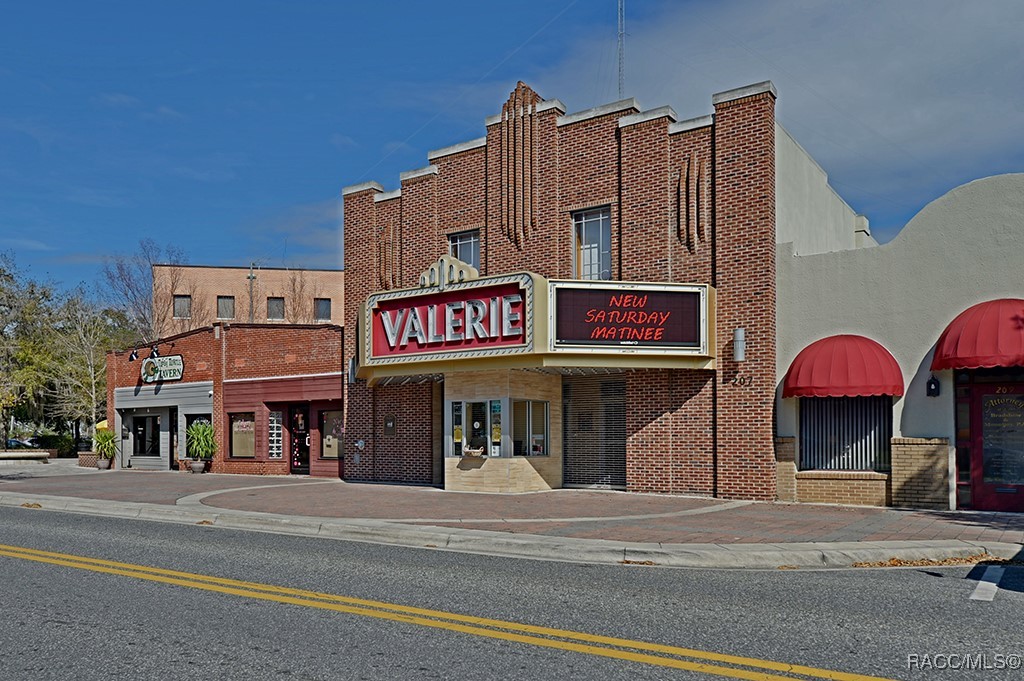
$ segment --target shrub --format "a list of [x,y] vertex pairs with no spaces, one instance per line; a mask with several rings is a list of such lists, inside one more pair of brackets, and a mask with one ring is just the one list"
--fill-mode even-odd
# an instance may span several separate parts
[[211,423],[205,420],[197,420],[188,426],[186,430],[186,449],[188,456],[194,459],[210,460],[217,449],[217,444],[215,438],[214,429]]
[[93,447],[96,454],[103,458],[112,459],[115,455],[117,451],[117,434],[112,430],[97,430],[93,438]]

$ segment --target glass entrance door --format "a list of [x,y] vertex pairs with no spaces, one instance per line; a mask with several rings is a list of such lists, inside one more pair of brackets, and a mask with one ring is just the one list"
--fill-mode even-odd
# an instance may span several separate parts
[[291,406],[289,411],[290,449],[290,473],[295,474],[309,474],[310,470],[309,456],[310,452],[310,434],[308,416],[308,409],[306,405]]
[[1024,384],[976,386],[974,390],[973,420],[977,427],[972,428],[974,440],[971,450],[971,471],[973,507],[980,510],[1003,511],[1024,511]]
[[134,416],[132,420],[133,444],[133,456],[160,456],[160,418],[157,414],[153,416]]

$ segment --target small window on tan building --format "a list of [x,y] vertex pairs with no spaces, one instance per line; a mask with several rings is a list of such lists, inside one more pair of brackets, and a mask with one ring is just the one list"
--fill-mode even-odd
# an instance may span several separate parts
[[177,319],[187,319],[191,318],[191,304],[192,300],[190,295],[173,295],[173,317]]
[[234,296],[217,296],[217,319],[228,320],[234,319],[235,315],[235,300]]
[[285,302],[283,297],[267,297],[267,319],[274,321],[283,321],[285,318]]
[[327,298],[315,298],[313,302],[314,304],[314,317],[317,322],[329,322],[331,319],[331,299]]

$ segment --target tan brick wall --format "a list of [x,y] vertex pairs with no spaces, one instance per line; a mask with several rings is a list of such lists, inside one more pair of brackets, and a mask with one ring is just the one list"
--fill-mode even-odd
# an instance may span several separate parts
[[892,503],[897,506],[939,509],[949,509],[949,444],[947,439],[892,438]]
[[444,387],[445,400],[471,400],[511,398],[547,401],[549,405],[549,455],[544,457],[519,457],[492,459],[488,457],[445,457],[445,490],[523,492],[560,488],[562,483],[562,400],[560,376],[513,370],[458,372],[447,375]]
[[796,473],[797,502],[828,503],[874,506],[888,506],[890,501],[889,486],[889,478],[888,474],[865,471],[801,471]]
[[[249,267],[218,267],[157,265],[153,267],[154,287],[154,319],[157,324],[158,338],[209,325],[217,320],[217,296],[233,296],[235,300],[234,318],[220,321],[249,323]],[[321,322],[341,325],[344,317],[344,273],[339,270],[318,270],[258,268],[253,271],[256,278],[253,283],[253,323],[308,323]],[[188,319],[174,319],[172,315],[173,295],[192,295],[192,316]],[[267,320],[267,297],[283,297],[285,301],[285,321]],[[314,319],[314,298],[327,298],[331,300],[331,320]]]
[[796,440],[792,437],[781,437],[775,439],[776,469],[776,496],[779,501],[793,502],[797,500],[796,476],[797,472],[796,457]]

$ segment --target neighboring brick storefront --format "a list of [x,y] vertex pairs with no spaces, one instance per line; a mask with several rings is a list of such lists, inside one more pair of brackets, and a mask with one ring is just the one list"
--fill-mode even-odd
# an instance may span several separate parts
[[[632,99],[567,116],[558,100],[545,100],[521,83],[498,115],[486,121],[486,137],[429,153],[429,167],[402,174],[400,190],[386,192],[374,181],[344,189],[346,274],[345,326],[354,329],[361,323],[360,307],[372,293],[416,287],[421,274],[447,252],[449,235],[479,229],[479,273],[485,277],[526,270],[550,279],[576,279],[573,214],[578,211],[606,208],[610,219],[610,281],[708,284],[717,296],[716,316],[710,319],[710,349],[706,368],[638,368],[620,373],[625,385],[624,488],[634,491],[697,494],[749,499],[775,499],[776,479],[773,422],[775,386],[775,92],[768,83],[714,96],[715,116],[679,122],[669,107],[642,112]],[[436,461],[446,453],[432,383],[446,384],[440,372],[372,386],[362,379],[347,387],[345,464],[346,478],[442,483]],[[744,362],[731,357],[732,337],[735,329],[744,328],[747,340]],[[359,356],[359,335],[346,335],[345,360]],[[604,368],[589,366],[589,372],[618,372],[620,361],[609,355]],[[383,418],[397,416],[398,429],[382,435]],[[610,414],[593,422],[593,427],[611,429]],[[547,475],[548,484],[561,485],[561,476]]]
[[[118,465],[130,464],[136,468],[163,469],[186,463],[185,426],[195,419],[206,418],[213,424],[218,447],[210,468],[214,472],[257,474],[308,473],[317,476],[336,477],[340,474],[338,457],[331,458],[331,446],[340,451],[343,371],[341,327],[332,325],[217,324],[163,339],[133,351],[112,352],[107,355],[108,419],[124,435]],[[182,375],[169,380],[143,381],[141,370],[154,349],[160,358],[181,358]],[[322,418],[322,414],[337,414],[338,427],[333,427],[331,417]],[[232,431],[245,442],[232,443]],[[296,445],[299,465],[291,458]]]

